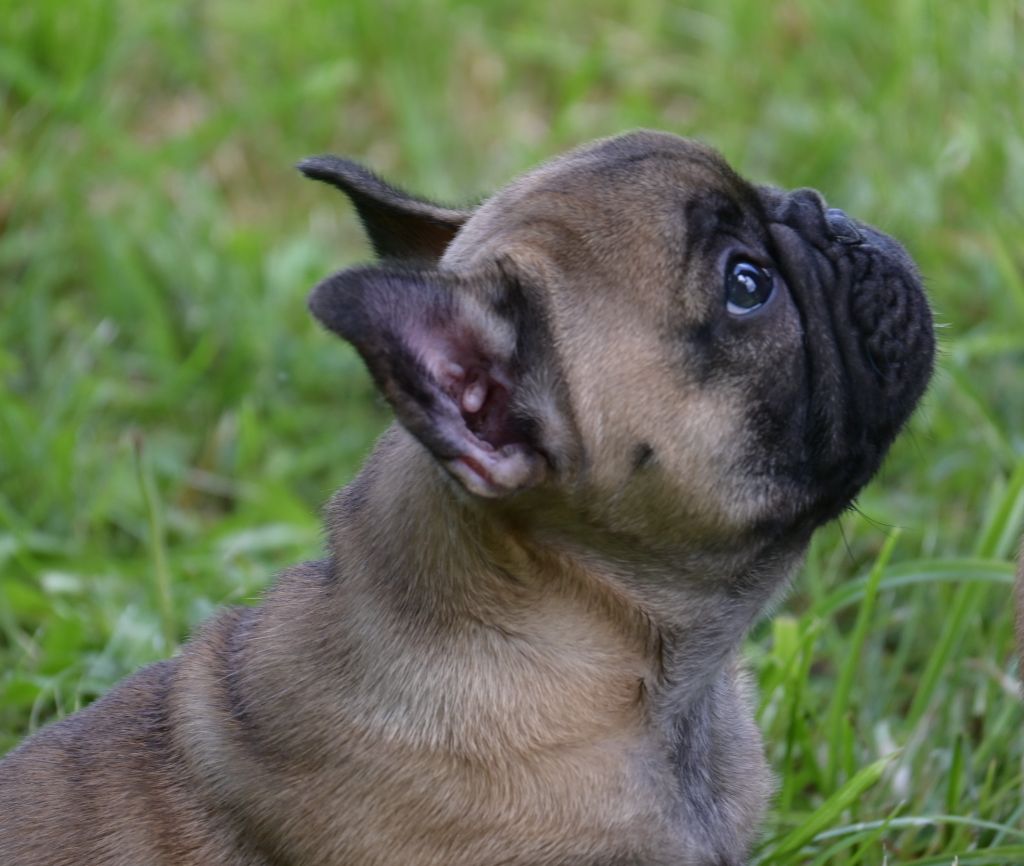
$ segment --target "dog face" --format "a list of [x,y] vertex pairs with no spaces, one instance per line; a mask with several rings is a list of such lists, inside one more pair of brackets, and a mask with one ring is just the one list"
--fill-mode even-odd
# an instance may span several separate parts
[[[404,219],[379,220],[380,201],[367,192],[353,196],[379,251],[420,259],[345,271],[322,282],[311,295],[311,309],[323,324],[354,344],[400,420],[468,492],[562,525],[626,543],[728,546],[748,537],[805,536],[846,507],[874,472],[929,381],[934,355],[932,320],[914,265],[897,242],[827,206],[817,192],[752,186],[703,145],[662,133],[638,132],[588,145],[523,176],[470,213],[437,209],[381,186],[394,202],[408,202]],[[307,173],[352,187],[325,159],[306,163]]]

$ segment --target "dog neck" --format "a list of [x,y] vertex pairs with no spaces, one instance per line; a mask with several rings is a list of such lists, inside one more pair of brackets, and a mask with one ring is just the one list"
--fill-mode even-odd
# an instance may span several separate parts
[[[612,735],[639,724],[667,728],[721,677],[747,628],[767,601],[762,581],[741,595],[731,591],[736,574],[712,574],[716,564],[737,571],[737,563],[688,551],[661,551],[657,556],[609,554],[519,520],[507,511],[460,496],[419,444],[397,425],[386,434],[358,478],[335,497],[328,509],[327,521],[332,557],[332,617],[349,651],[373,659],[375,669],[360,724],[376,729],[401,713],[404,732],[414,731],[423,745],[489,752],[498,736],[513,750]],[[429,703],[443,694],[445,707]]]

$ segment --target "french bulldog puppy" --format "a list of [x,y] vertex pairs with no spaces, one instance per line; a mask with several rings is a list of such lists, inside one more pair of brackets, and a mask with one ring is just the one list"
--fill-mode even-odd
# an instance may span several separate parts
[[592,143],[529,172],[473,210],[445,209],[404,194],[353,163],[327,156],[302,162],[304,173],[337,186],[352,199],[382,262],[330,275],[312,291],[310,309],[325,327],[354,345],[397,418],[357,477],[326,507],[327,555],[283,573],[258,607],[227,609],[202,628],[175,658],[141,670],[84,711],[43,730],[0,763],[0,861],[6,866],[49,864],[217,866],[727,866],[745,861],[772,787],[736,653],[743,635],[794,573],[815,529],[840,514],[872,475],[925,389],[933,365],[933,322],[914,264],[896,241],[826,205],[814,190],[785,191],[746,182],[706,145],[644,130]]

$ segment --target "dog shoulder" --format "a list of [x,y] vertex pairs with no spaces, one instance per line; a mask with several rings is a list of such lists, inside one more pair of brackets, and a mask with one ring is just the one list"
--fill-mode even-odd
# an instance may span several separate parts
[[[112,691],[82,711],[43,729],[0,762],[0,861],[8,866],[33,863],[120,862],[115,851],[130,848],[129,837],[139,831],[127,829],[131,823],[145,817],[154,795],[153,779],[170,772],[168,765],[175,762],[170,756],[165,700],[179,663],[175,659],[148,666],[117,685]],[[114,781],[127,775],[135,781],[130,792]]]
[[191,687],[186,672],[192,665],[213,665],[225,675],[232,664],[230,649],[233,636],[253,608],[228,608],[201,627],[177,657],[142,668],[85,709],[41,730],[0,762],[0,863],[11,866],[45,863],[60,866],[86,862],[110,864],[171,863],[180,865],[238,863],[231,848],[209,830],[215,825],[205,806],[203,767],[196,762],[192,744],[182,737],[181,713]]

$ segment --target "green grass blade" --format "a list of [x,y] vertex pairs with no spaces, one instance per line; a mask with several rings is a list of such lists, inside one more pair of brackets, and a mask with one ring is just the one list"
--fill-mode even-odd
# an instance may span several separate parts
[[830,788],[834,787],[838,779],[840,757],[843,752],[843,742],[846,735],[844,722],[851,711],[851,694],[856,674],[861,662],[861,654],[872,619],[879,584],[901,534],[897,528],[891,532],[878,555],[867,580],[863,597],[852,633],[848,641],[848,649],[835,686],[826,719],[826,728],[829,732],[830,750],[825,784]]
[[771,850],[758,861],[765,864],[779,862],[788,855],[801,849],[810,842],[829,825],[837,821],[846,809],[881,779],[882,775],[898,754],[893,753],[868,765],[860,770],[802,822],[800,826],[796,828],[769,849]]

